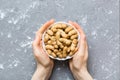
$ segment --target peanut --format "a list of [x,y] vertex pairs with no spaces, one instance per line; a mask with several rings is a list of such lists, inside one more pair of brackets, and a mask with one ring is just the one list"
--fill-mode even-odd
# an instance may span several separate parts
[[60,53],[62,50],[63,49],[59,49]]
[[63,55],[61,55],[65,58],[67,55],[67,47],[66,45],[63,49]]
[[62,28],[64,29],[68,26],[66,24],[61,24]]
[[55,28],[52,29],[53,32],[57,32],[57,29]]
[[64,47],[61,42],[57,40],[57,45],[61,48],[63,48]]
[[71,56],[75,54],[77,52],[78,48],[75,48],[73,52],[72,50],[69,54],[69,56]]
[[67,52],[67,47],[66,45],[63,49],[63,54],[66,54]]
[[56,58],[57,57],[55,53],[53,51],[51,54],[52,57]]
[[63,38],[67,38],[68,36],[63,30],[59,30],[60,33]]
[[47,42],[49,39],[49,35],[47,34],[45,34],[44,38],[44,42]]
[[55,54],[60,55],[61,53],[59,51]]
[[55,46],[54,44],[54,48],[58,48],[58,47],[57,43]]
[[70,40],[66,40],[66,45],[70,45],[71,43],[71,41]]
[[58,55],[59,58],[63,58],[63,55],[61,54]]
[[56,28],[59,29],[57,28],[62,28],[61,24],[56,24]]
[[51,43],[53,44],[51,45],[56,45],[58,43],[55,41]]
[[66,28],[65,31],[67,33],[73,29],[73,28],[69,26],[69,27]]
[[57,53],[59,51],[56,49],[54,49],[54,52]]
[[66,53],[61,56],[64,58],[68,57],[67,56],[67,53]]
[[73,39],[72,43],[77,44],[78,42],[78,40],[77,39]]
[[74,35],[73,35],[69,38],[71,39],[74,40],[72,39],[77,39],[78,37],[78,35],[76,34]]
[[48,49],[54,50],[54,47],[51,45],[46,45],[45,48]]
[[71,46],[71,50],[72,52],[75,48],[75,46]]
[[48,49],[47,51],[50,56],[52,52],[52,51]]
[[76,45],[72,43],[71,46],[71,51],[73,51],[75,49]]
[[64,38],[60,38],[59,41],[66,44],[66,45],[70,45],[71,44],[71,40],[66,39]]
[[60,31],[56,32],[56,39],[59,40],[60,36],[60,32],[58,32]]
[[71,30],[68,34],[69,36],[73,35],[77,33],[75,30]]
[[72,48],[68,47],[67,52],[69,53],[71,49]]
[[52,44],[52,41],[50,40],[46,43],[50,45]]
[[50,30],[48,30],[47,33],[52,36],[53,34],[54,33]]
[[71,55],[75,54],[71,51],[69,54],[69,56],[73,56]]
[[56,40],[57,39],[53,36],[49,38],[53,41],[52,42]]
[[78,48],[77,46],[73,52],[74,53],[76,53],[78,49]]

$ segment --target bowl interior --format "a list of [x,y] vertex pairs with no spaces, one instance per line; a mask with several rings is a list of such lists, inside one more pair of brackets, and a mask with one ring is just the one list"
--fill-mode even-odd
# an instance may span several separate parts
[[69,56],[68,56],[65,58],[61,58],[57,57],[55,58],[47,53],[44,42],[44,36],[49,28],[50,28],[54,25],[59,23],[64,24],[65,24],[74,28],[74,31],[75,29],[78,35],[78,42],[77,47],[79,47],[80,34],[79,33],[75,27],[68,23],[64,22],[57,22],[49,26],[43,34],[42,37],[42,43],[44,51],[45,51],[50,58],[58,60],[65,60],[70,59],[75,55]]

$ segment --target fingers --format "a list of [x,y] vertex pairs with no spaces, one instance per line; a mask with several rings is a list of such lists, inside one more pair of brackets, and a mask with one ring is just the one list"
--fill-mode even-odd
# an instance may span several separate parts
[[81,26],[80,26],[75,22],[73,22],[74,25],[79,32],[83,35],[85,35],[84,31],[82,30]]
[[78,55],[80,56],[84,56],[85,55],[86,47],[86,37],[83,30],[82,29],[76,22],[69,21],[70,24],[72,25],[79,31],[80,35],[80,39],[79,43],[81,43],[79,45],[80,47],[78,51]]
[[36,47],[38,46],[39,47],[43,46],[42,45],[42,35],[47,28],[52,24],[54,23],[54,19],[51,19],[51,20],[47,22],[37,31],[35,41],[34,39],[33,46]]
[[85,55],[86,45],[85,41],[81,40],[80,41],[80,47],[78,51],[78,55],[80,56],[84,56]]
[[36,32],[36,37],[34,41],[33,42],[33,46],[34,50],[38,50],[34,52],[40,53],[38,52],[42,51],[40,52],[45,53],[42,46],[42,41],[40,37],[40,33],[38,32]]
[[73,25],[79,32],[81,36],[82,39],[85,39],[86,38],[85,35],[84,31],[82,30],[81,26],[80,26],[75,22],[69,21],[69,23]]
[[86,40],[86,46],[84,59],[86,62],[88,59],[88,45]]
[[39,45],[40,41],[39,42],[38,44],[36,38],[35,41],[33,43],[33,49],[34,55],[37,60],[42,59],[45,57],[48,57],[47,54],[46,55],[43,49],[42,46]]
[[47,22],[40,28],[36,34],[36,37],[33,43],[35,46],[39,46],[41,41],[43,32],[52,24],[54,23],[54,20],[52,18],[51,20]]
[[35,40],[33,42],[33,47],[34,55],[37,61],[40,62],[46,60],[44,59],[49,59],[48,55],[46,54],[45,53],[42,47],[42,35],[47,28],[52,24],[54,23],[54,20],[53,19],[49,21],[44,24],[36,33]]
[[39,48],[40,43],[40,39],[41,41],[40,36],[38,32],[36,32],[35,40],[33,42],[33,47],[37,48],[38,46]]
[[75,22],[69,21],[69,23],[73,25],[79,32],[80,33],[85,35],[83,30],[82,30],[81,26],[80,26]]
[[68,23],[74,26],[74,25],[72,21],[68,21]]
[[50,25],[54,23],[54,19],[51,19],[51,20],[45,23],[39,30],[40,33],[43,33]]
[[38,32],[40,36],[40,40],[42,40],[42,35],[47,28],[52,24],[54,23],[54,19],[51,19],[51,20],[45,23],[38,31]]

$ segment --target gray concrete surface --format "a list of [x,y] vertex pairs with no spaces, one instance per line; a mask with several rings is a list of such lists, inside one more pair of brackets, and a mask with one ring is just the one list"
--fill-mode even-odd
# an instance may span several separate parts
[[[93,76],[94,80],[120,80],[120,67],[119,40],[119,0],[0,0],[0,80],[30,80],[35,70],[36,64],[33,56],[31,44],[34,39],[35,33],[40,26],[48,20],[55,17],[56,21],[65,21],[72,20],[77,22],[81,25],[85,32],[87,36],[89,47],[89,53],[88,68],[91,75]],[[51,80],[74,80],[68,66],[68,61],[63,62],[55,61],[55,67],[51,76]]]

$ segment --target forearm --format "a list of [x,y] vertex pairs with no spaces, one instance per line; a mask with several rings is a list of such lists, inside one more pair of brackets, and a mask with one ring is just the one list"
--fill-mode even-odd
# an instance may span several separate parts
[[[82,73],[84,74],[80,74],[81,76],[80,75],[81,80],[93,80],[93,79],[87,70],[86,72]],[[78,80],[79,80],[79,79],[78,78]]]
[[49,78],[49,76],[47,74],[46,70],[45,70],[42,68],[37,68],[31,80],[48,80]]
[[84,71],[77,72],[73,72],[74,74],[73,75],[75,79],[76,80],[93,80],[93,79],[87,70],[82,70]]

